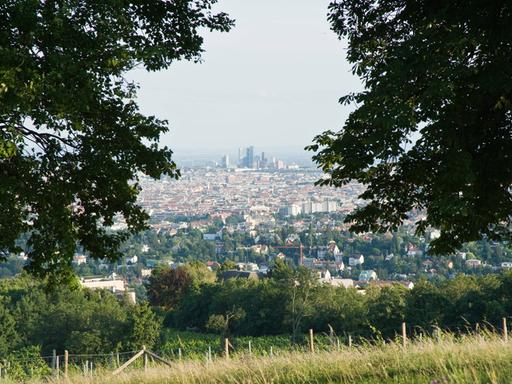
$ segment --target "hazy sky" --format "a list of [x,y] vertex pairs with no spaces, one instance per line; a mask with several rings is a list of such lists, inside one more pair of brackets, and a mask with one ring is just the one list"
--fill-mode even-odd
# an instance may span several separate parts
[[140,84],[139,101],[142,112],[170,120],[171,131],[163,138],[163,142],[171,147],[179,157],[192,150],[199,152],[234,152],[240,146],[255,145],[257,150],[277,148],[301,148],[310,143],[315,135],[327,129],[339,129],[347,115],[347,109],[338,104],[339,97],[360,87],[359,80],[350,74],[350,67],[345,58],[345,46],[330,29],[326,18],[328,0],[220,0],[216,7],[228,13],[236,20],[236,26],[228,33],[205,33],[203,63],[181,62],[172,65],[169,70],[156,73],[134,72],[131,77]]

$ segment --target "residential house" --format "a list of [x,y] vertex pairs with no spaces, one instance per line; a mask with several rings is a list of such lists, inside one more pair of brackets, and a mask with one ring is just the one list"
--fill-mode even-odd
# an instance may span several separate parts
[[419,248],[414,245],[410,243],[409,242],[406,248],[407,254],[407,256],[412,257],[422,256],[423,254],[423,253]]
[[332,278],[330,273],[329,270],[322,270],[317,272],[320,284],[321,283],[329,283]]
[[269,249],[269,248],[267,245],[263,244],[257,244],[250,247],[251,251],[257,254],[265,255],[268,253]]
[[86,264],[87,262],[87,257],[84,255],[75,255],[73,256],[73,260],[72,262],[77,265]]
[[362,265],[364,262],[364,257],[361,253],[361,255],[355,256],[349,258],[349,266],[353,267],[356,266]]
[[483,266],[481,260],[475,259],[469,259],[467,260],[466,261],[466,266],[471,268],[475,268]]
[[218,270],[221,266],[221,264],[215,261],[207,261],[206,264],[207,268],[213,271]]
[[377,280],[377,275],[375,271],[371,270],[362,270],[359,276],[359,281],[364,282],[368,282],[373,280]]
[[260,268],[259,267],[256,263],[253,263],[249,262],[245,263],[240,262],[235,265],[237,265],[237,269],[241,271],[256,271]]
[[127,257],[126,260],[127,265],[133,265],[137,263],[138,261],[138,256],[135,255],[131,257]]
[[151,276],[152,272],[152,269],[148,268],[142,268],[141,271],[141,276],[142,278],[146,278],[150,276]]

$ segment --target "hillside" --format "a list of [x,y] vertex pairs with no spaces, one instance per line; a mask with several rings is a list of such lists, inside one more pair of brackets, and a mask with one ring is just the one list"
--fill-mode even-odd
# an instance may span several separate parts
[[273,357],[247,358],[242,357],[231,360],[218,359],[208,364],[196,361],[177,363],[174,368],[150,368],[146,373],[138,368],[114,378],[107,372],[88,378],[77,376],[71,377],[69,381],[56,381],[56,383],[67,382],[80,384],[87,383],[245,383],[422,383],[498,383],[509,382],[512,369],[512,345],[492,335],[455,338],[448,335],[438,342],[428,339],[410,344],[405,351],[399,344],[369,345],[350,349],[346,348],[338,352],[324,352],[312,354],[291,353]]

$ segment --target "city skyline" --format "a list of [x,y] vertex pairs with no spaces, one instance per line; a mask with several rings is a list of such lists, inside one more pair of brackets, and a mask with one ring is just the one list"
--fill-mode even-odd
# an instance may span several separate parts
[[[220,149],[213,149],[209,151],[199,151],[181,152],[174,155],[179,167],[217,165],[226,168],[267,168],[275,166],[276,161],[282,161],[286,164],[295,164],[304,167],[315,167],[312,157],[313,153],[305,150],[295,150],[291,148],[272,148],[255,146],[249,143],[245,145],[240,145],[236,147]],[[243,160],[247,157],[247,152],[251,147],[253,151],[253,158],[250,162],[253,166]],[[260,160],[263,156],[264,162],[260,165]],[[255,159],[257,163],[252,164]],[[229,166],[226,166],[226,159]]]

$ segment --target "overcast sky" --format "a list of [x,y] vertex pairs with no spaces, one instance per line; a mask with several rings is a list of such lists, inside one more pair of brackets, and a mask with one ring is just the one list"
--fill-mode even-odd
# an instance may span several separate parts
[[326,18],[328,0],[219,0],[217,8],[229,13],[236,21],[236,26],[228,33],[205,33],[203,63],[181,62],[172,65],[168,70],[156,73],[134,72],[130,76],[140,84],[139,103],[143,112],[170,120],[171,131],[162,140],[181,157],[190,152],[208,152],[212,153],[233,152],[240,146],[256,145],[257,151],[284,148],[302,148],[310,143],[315,135],[327,129],[339,129],[347,115],[347,109],[338,104],[339,97],[360,87],[360,81],[352,75],[345,57],[345,46],[330,29]]

